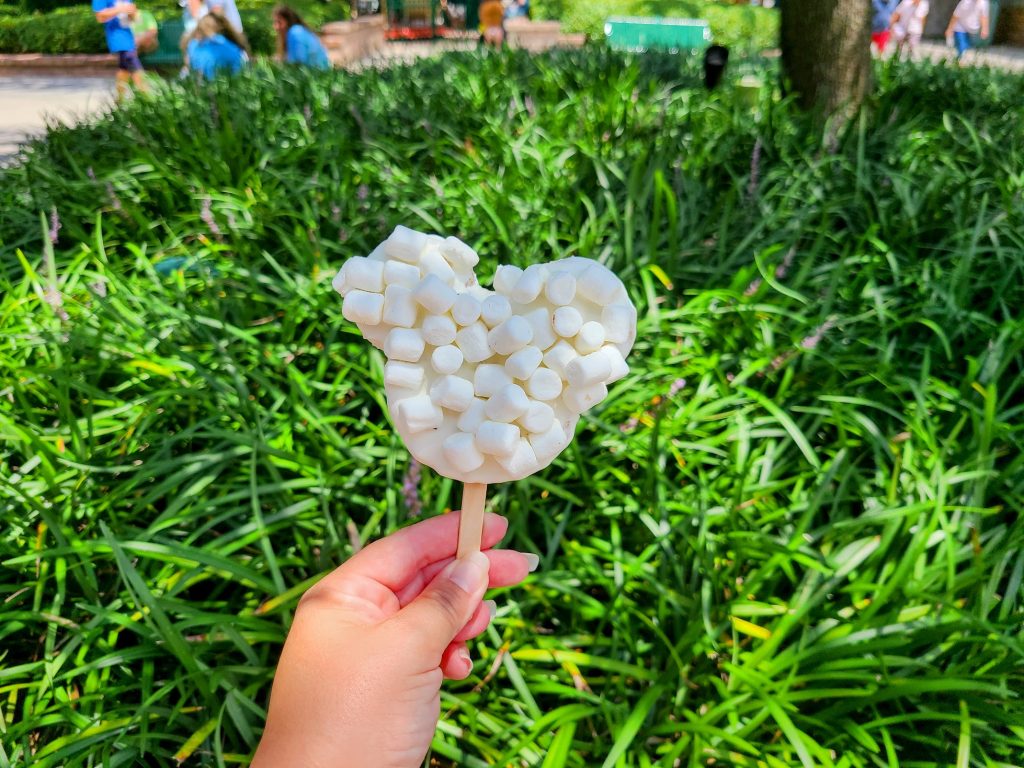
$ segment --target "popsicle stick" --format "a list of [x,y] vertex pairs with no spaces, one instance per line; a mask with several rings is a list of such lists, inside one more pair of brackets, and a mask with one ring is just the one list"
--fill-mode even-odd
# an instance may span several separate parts
[[484,506],[487,488],[486,484],[465,483],[463,489],[461,517],[460,522],[457,553],[457,558],[461,558],[473,552],[480,550],[481,546],[484,515]]

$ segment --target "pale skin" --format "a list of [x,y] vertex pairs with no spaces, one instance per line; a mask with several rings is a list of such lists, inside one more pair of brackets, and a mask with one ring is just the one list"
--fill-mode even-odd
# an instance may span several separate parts
[[[147,90],[144,71],[129,72],[119,69],[116,75],[116,83],[118,99],[122,98],[126,92],[129,84],[134,83],[135,87],[142,91]],[[134,3],[123,3],[117,6],[105,9],[94,14],[97,22],[103,24],[124,12],[131,18],[134,18],[138,10]]]
[[[980,33],[982,38],[987,39],[989,36],[989,18],[987,14],[981,16],[980,20],[981,26]],[[945,36],[948,38],[953,35],[955,26],[957,21],[957,16],[955,12],[949,23],[945,32]]]
[[507,529],[507,520],[495,514],[486,514],[481,551],[455,561],[458,534],[459,512],[420,522],[371,544],[315,585],[300,600],[275,676],[265,730],[251,768],[299,765],[314,768],[419,768],[431,744],[440,712],[440,689],[444,679],[461,680],[473,670],[466,642],[483,632],[490,621],[494,603],[482,599],[488,587],[510,586],[522,581],[538,562],[537,556],[495,547]]

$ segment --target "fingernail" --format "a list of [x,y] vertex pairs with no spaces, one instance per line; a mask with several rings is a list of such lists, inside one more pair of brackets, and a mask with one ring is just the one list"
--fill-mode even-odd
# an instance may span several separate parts
[[492,621],[496,616],[497,610],[497,606],[496,601],[492,600],[484,600],[484,604],[487,608],[489,615]]
[[540,559],[539,555],[532,553],[523,553],[527,561],[528,567],[528,572],[532,573],[539,567]]
[[482,552],[476,551],[461,559],[454,561],[449,576],[450,580],[465,592],[471,594],[486,586],[490,561]]
[[472,662],[467,649],[462,648],[457,651],[458,658],[460,659],[465,670],[467,670],[467,674],[472,668]]

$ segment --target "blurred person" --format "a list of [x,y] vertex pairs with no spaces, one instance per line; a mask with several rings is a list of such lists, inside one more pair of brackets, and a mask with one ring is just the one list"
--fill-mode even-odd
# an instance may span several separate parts
[[183,45],[186,71],[207,80],[211,79],[221,73],[233,74],[239,72],[249,58],[248,45],[243,35],[219,13],[211,12],[200,18],[194,31],[186,37]]
[[967,51],[977,45],[978,38],[985,39],[989,38],[989,29],[990,13],[989,0],[960,0],[955,9],[946,30],[946,39],[952,37],[957,51],[958,60],[962,58]]
[[500,49],[504,43],[505,37],[504,21],[505,11],[501,0],[485,0],[481,4],[478,11],[483,43],[496,47]]
[[121,100],[125,94],[130,83],[134,84],[139,91],[146,91],[145,74],[139,57],[131,24],[138,12],[134,3],[115,0],[92,0],[92,8],[97,22],[103,24],[108,48],[111,53],[116,53],[118,57],[118,68],[116,76],[117,100]]
[[529,0],[513,0],[506,10],[505,15],[505,19],[520,18],[529,19],[531,14]]
[[235,0],[179,0],[185,9],[186,34],[191,33],[200,19],[212,11],[218,13],[225,19],[240,33],[244,35],[244,27]]
[[891,34],[891,22],[892,16],[901,0],[872,0],[872,27],[871,40],[878,54],[882,55],[887,47]]
[[891,19],[892,36],[895,41],[897,55],[901,55],[906,49],[910,58],[914,58],[920,44],[929,10],[929,0],[902,0],[893,13]]
[[318,35],[312,31],[296,11],[286,5],[277,5],[272,12],[272,22],[277,35],[277,43],[276,60],[321,69],[329,69],[331,65],[328,55]]

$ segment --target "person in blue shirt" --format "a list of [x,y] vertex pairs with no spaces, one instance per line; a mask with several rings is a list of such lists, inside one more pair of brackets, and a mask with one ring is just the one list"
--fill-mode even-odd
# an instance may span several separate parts
[[879,55],[883,54],[889,41],[892,16],[899,4],[899,0],[872,0],[872,29],[871,38]]
[[146,91],[144,71],[136,49],[136,45],[130,22],[137,13],[136,4],[117,0],[92,0],[92,9],[98,22],[104,25],[107,45],[110,52],[118,55],[118,70],[116,75],[118,100],[122,99],[131,81],[139,90]]
[[280,61],[321,69],[329,69],[331,65],[326,51],[319,38],[292,8],[279,4],[273,11],[273,24],[278,36],[277,54],[276,58]]
[[238,72],[248,60],[248,45],[243,35],[221,15],[214,11],[200,18],[194,31],[186,39],[184,45],[185,63],[189,72],[204,79],[211,79],[221,73],[233,74]]

